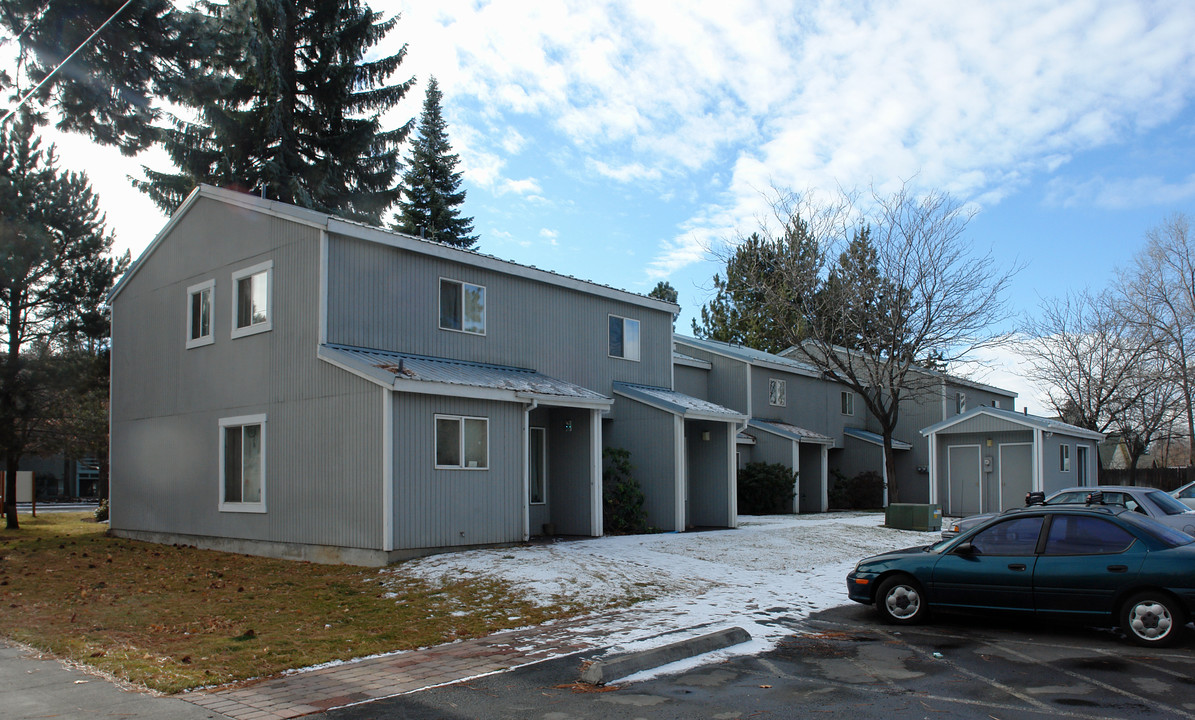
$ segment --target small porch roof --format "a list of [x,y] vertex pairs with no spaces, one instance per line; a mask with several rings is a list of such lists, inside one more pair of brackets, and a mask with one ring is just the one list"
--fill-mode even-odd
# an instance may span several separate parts
[[[882,435],[872,432],[856,428],[844,428],[843,432],[845,436],[852,437],[862,441],[881,446],[883,445],[883,439]],[[911,450],[912,446],[910,443],[893,438],[892,441],[892,446],[894,450]]]
[[520,402],[533,399],[540,404],[607,409],[613,404],[613,399],[584,387],[545,375],[534,370],[341,345],[328,344],[319,346],[318,355],[322,360],[396,391]]
[[782,437],[801,442],[828,445],[832,446],[835,442],[831,437],[789,424],[780,422],[752,419],[747,422],[750,427]]
[[613,382],[614,393],[668,412],[681,416],[685,419],[722,421],[742,424],[747,421],[747,416],[734,410],[670,389],[619,382]]
[[968,432],[966,425],[973,423],[980,418],[988,418],[1016,428],[1035,429],[1082,439],[1103,440],[1106,434],[1076,426],[1057,420],[999,408],[980,406],[925,428],[920,431],[923,436],[927,436],[955,428],[955,432]]

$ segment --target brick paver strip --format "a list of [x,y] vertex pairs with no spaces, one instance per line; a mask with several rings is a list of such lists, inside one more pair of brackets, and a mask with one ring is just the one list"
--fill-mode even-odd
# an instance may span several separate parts
[[505,670],[531,662],[561,656],[596,647],[592,641],[576,639],[578,631],[593,636],[592,624],[608,628],[621,613],[617,611],[597,618],[593,617],[496,634],[492,636],[392,655],[366,659],[257,681],[248,684],[182,694],[180,698],[238,720],[266,720],[292,718],[349,704],[402,694],[475,676]]

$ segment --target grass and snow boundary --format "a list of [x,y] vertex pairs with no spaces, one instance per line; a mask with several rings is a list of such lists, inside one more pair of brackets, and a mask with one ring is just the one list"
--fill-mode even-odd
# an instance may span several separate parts
[[930,543],[938,539],[938,533],[895,530],[883,527],[883,513],[842,513],[790,516],[742,516],[737,530],[622,536],[460,552],[430,557],[401,565],[401,572],[428,580],[471,578],[499,578],[513,583],[540,605],[605,607],[630,603],[625,611],[597,614],[581,635],[599,645],[634,651],[674,642],[679,636],[670,632],[692,629],[693,636],[736,625],[749,631],[754,642],[722,652],[756,652],[767,649],[792,632],[795,623],[811,613],[847,603],[844,577],[860,558],[888,550]]

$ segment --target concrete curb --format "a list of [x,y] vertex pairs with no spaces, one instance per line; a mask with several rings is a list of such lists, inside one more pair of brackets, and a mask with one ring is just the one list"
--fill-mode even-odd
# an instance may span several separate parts
[[583,668],[580,678],[581,682],[595,685],[599,685],[643,671],[742,643],[750,641],[752,636],[739,626],[726,629],[691,638],[660,647],[593,662]]

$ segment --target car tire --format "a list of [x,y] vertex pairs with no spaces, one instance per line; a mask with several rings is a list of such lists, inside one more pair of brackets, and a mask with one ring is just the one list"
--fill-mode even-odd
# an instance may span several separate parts
[[1181,606],[1170,596],[1156,592],[1144,592],[1130,597],[1122,607],[1120,615],[1121,628],[1129,640],[1135,644],[1148,647],[1169,647],[1178,642],[1186,622]]
[[879,586],[876,596],[876,606],[882,621],[889,624],[908,625],[923,622],[928,614],[928,605],[922,588],[914,579],[906,575],[896,575],[885,579]]

